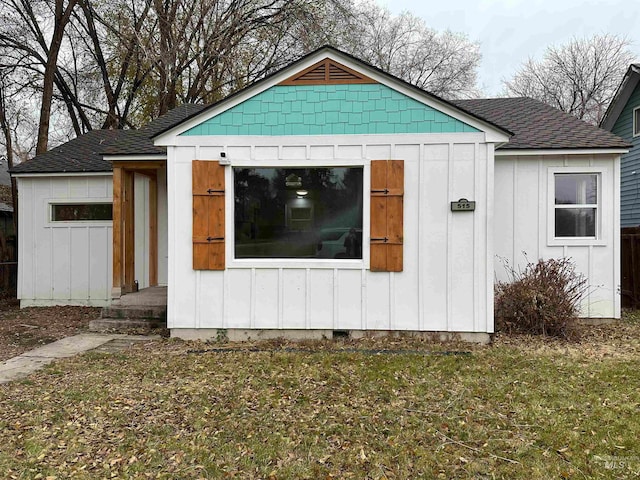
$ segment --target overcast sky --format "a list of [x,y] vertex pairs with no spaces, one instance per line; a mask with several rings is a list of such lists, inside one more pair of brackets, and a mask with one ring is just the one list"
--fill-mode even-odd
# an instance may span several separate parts
[[424,19],[429,26],[439,31],[448,29],[453,31],[466,33],[471,40],[480,42],[482,57],[479,73],[479,86],[484,90],[485,96],[496,96],[502,89],[501,79],[510,79],[520,65],[530,57],[541,59],[548,44],[562,45],[575,36],[582,37],[605,33],[625,35],[633,42],[632,50],[640,59],[640,0],[446,0],[442,1],[424,0],[377,0],[379,4],[386,5],[394,14],[407,10]]

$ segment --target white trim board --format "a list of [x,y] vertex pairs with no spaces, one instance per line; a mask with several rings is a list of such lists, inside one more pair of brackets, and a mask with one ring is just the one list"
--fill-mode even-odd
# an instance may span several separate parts
[[110,161],[146,161],[167,160],[167,154],[149,155],[142,155],[131,154],[127,155],[103,155],[103,159]]
[[48,173],[15,173],[10,175],[15,178],[40,177],[74,177],[97,176],[111,176],[114,174],[111,172],[52,172]]
[[186,147],[202,146],[211,147],[218,147],[225,152],[228,147],[249,146],[255,147],[266,146],[296,146],[305,147],[309,145],[336,146],[347,145],[392,145],[399,144],[403,145],[412,144],[461,144],[490,143],[483,132],[467,132],[463,133],[430,133],[418,134],[414,133],[398,134],[355,134],[333,135],[301,136],[200,136],[177,137],[171,146]]
[[504,156],[524,156],[547,155],[601,155],[605,154],[612,155],[620,155],[628,152],[628,149],[598,149],[594,148],[594,149],[519,149],[500,149],[495,151],[495,157]]

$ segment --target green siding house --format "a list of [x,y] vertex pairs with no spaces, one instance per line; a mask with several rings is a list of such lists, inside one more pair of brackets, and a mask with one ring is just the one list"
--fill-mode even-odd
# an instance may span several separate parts
[[620,209],[620,217],[621,227],[634,227],[640,225],[640,79],[640,64],[631,64],[618,90],[601,123],[601,127],[612,132],[632,145],[628,153],[622,155],[620,174]]

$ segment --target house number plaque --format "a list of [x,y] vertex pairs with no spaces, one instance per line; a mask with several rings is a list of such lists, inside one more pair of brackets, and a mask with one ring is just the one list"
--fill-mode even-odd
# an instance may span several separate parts
[[474,201],[470,201],[465,198],[462,198],[457,201],[451,202],[451,211],[474,211],[476,202]]

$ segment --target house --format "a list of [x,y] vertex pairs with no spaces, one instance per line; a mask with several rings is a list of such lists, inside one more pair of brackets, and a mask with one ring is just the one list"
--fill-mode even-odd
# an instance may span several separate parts
[[540,257],[571,257],[592,285],[582,313],[588,317],[619,318],[619,161],[628,146],[625,140],[528,98],[445,101],[333,48],[323,47],[270,76],[209,107],[184,105],[137,131],[93,131],[14,168],[20,192],[20,240],[19,293],[21,305],[76,304],[106,305],[131,291],[151,285],[168,285],[168,325],[173,336],[188,338],[292,336],[331,336],[336,332],[383,332],[392,331],[456,333],[484,341],[493,330],[493,284],[505,275],[504,260],[515,266]]
[[11,193],[11,187],[8,185],[4,185],[0,183],[0,235],[6,238],[10,237],[14,235],[13,209],[13,205]]
[[628,152],[622,155],[620,171],[620,200],[622,236],[621,247],[622,268],[621,275],[621,293],[624,307],[638,308],[640,304],[640,282],[638,278],[637,243],[637,234],[640,230],[640,89],[638,85],[640,78],[640,64],[631,64],[628,69],[601,122],[601,127],[616,134],[630,144],[630,148]]
[[11,180],[6,163],[0,157],[0,235],[4,236],[5,238],[14,234],[13,223],[13,206],[11,192]]
[[16,266],[15,236],[13,202],[11,190],[11,180],[8,172],[6,163],[0,159],[0,293],[12,291],[15,286],[16,274],[17,269]]
[[630,150],[622,156],[620,172],[620,204],[621,211],[620,218],[622,228],[640,226],[640,198],[639,194],[640,184],[640,89],[638,85],[640,78],[640,64],[632,64],[628,69],[621,83],[600,124],[601,128],[605,129],[622,138],[631,145]]

